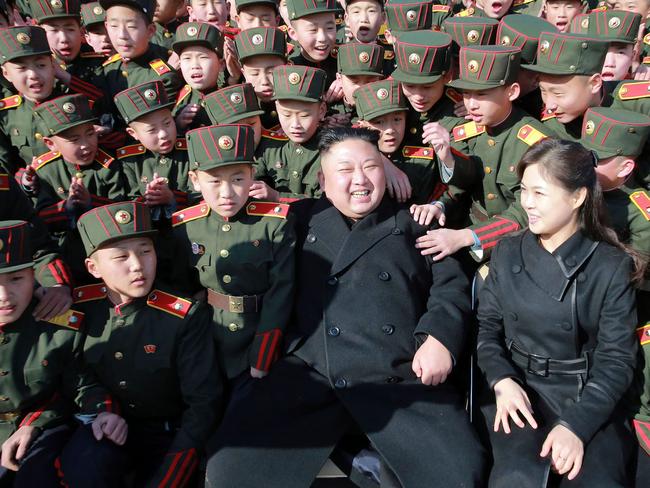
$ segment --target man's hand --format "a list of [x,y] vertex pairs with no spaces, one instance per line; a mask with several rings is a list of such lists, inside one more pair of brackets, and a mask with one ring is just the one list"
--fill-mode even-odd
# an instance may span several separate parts
[[33,315],[36,320],[48,320],[64,313],[70,308],[73,302],[70,287],[61,285],[50,287],[40,287],[33,294],[39,301],[33,311]]
[[382,156],[386,178],[387,189],[391,197],[394,198],[401,203],[405,202],[411,198],[412,188],[409,180],[406,174],[394,165],[386,156],[382,155]]
[[71,183],[68,192],[68,197],[65,206],[70,212],[79,207],[84,208],[90,207],[91,201],[91,196],[83,182],[83,178],[75,176],[71,178]]
[[351,118],[351,114],[347,113],[341,114],[333,114],[326,117],[322,123],[322,127],[326,128],[341,127],[346,127],[350,125]]
[[561,425],[557,425],[551,430],[542,446],[540,457],[545,457],[551,454],[552,467],[558,474],[562,475],[569,473],[567,478],[572,481],[579,473],[582,465],[584,454],[584,445],[580,438],[567,428]]
[[241,66],[238,57],[235,46],[234,40],[228,37],[224,37],[224,59],[226,67],[230,76],[229,80],[237,80],[237,81],[241,78],[242,72]]
[[424,125],[422,139],[424,145],[431,145],[439,159],[449,168],[454,168],[454,159],[451,152],[449,131],[437,122],[431,122]]
[[343,91],[342,84],[340,79],[335,79],[331,84],[324,96],[322,100],[329,104],[338,101],[342,99],[344,94]]
[[176,125],[178,129],[182,130],[192,123],[200,108],[199,104],[188,104],[177,114],[175,119]]
[[471,247],[474,243],[473,232],[469,229],[454,230],[450,229],[437,229],[429,231],[423,236],[419,237],[416,241],[415,248],[422,249],[421,254],[426,255],[435,254],[434,261],[438,261],[449,255],[453,254],[464,247]]
[[145,204],[149,206],[168,205],[172,203],[175,198],[173,193],[169,187],[167,178],[161,177],[155,172],[152,179],[147,185],[146,190],[144,195],[145,199]]
[[40,434],[40,429],[32,426],[22,426],[14,433],[2,444],[1,465],[5,468],[14,471],[18,471],[19,467],[19,463],[23,458],[34,440]]
[[[33,193],[37,193],[39,180],[36,171],[32,165],[28,165],[21,174],[20,185],[27,191]],[[34,161],[37,158],[33,158]]]
[[94,437],[98,441],[105,437],[113,442],[117,445],[122,446],[126,441],[128,434],[128,426],[125,420],[121,417],[113,413],[105,412],[101,412],[92,423],[92,429]]
[[251,367],[250,369],[250,373],[251,377],[258,379],[260,379],[264,377],[268,374],[268,372],[257,369],[258,368]]
[[436,217],[440,226],[444,226],[445,222],[445,215],[443,209],[442,204],[438,203],[431,204],[417,205],[415,204],[411,205],[409,210],[413,218],[419,225],[429,226]]
[[526,419],[533,429],[537,429],[537,424],[533,416],[531,403],[525,391],[517,382],[510,378],[504,378],[496,383],[494,387],[497,408],[493,428],[494,432],[498,432],[500,425],[503,426],[503,430],[506,434],[510,434],[509,417],[520,428],[524,428],[525,424],[520,418],[519,413]]
[[428,336],[424,343],[420,347],[413,358],[412,369],[423,384],[435,386],[444,382],[451,371],[453,367],[453,361],[450,353],[445,346],[432,336]]
[[278,191],[272,188],[266,183],[262,181],[254,181],[251,186],[249,192],[249,196],[256,199],[274,202],[279,202],[280,196]]
[[173,52],[168,59],[166,63],[171,67],[176,70],[180,70],[180,59],[179,55],[175,52]]

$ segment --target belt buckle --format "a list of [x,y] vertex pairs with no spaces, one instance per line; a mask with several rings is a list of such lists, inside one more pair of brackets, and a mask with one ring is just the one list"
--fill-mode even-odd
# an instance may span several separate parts
[[244,311],[244,297],[240,297],[230,296],[228,297],[229,305],[229,311],[232,313],[243,313]]
[[[533,355],[529,354],[527,360],[527,372],[534,375],[542,377],[548,377],[549,373],[549,362],[550,358],[537,357]],[[537,370],[532,369],[531,364],[531,359],[537,361],[543,361],[543,371]]]

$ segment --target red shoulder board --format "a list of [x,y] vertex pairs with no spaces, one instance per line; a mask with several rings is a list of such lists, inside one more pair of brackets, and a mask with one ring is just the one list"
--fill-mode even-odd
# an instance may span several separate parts
[[640,211],[646,220],[650,221],[650,198],[645,191],[640,190],[635,192],[631,194],[629,198]]
[[114,158],[107,153],[101,149],[98,148],[96,154],[95,161],[102,165],[103,167],[108,168],[109,168],[111,164],[114,160]]
[[4,110],[17,107],[17,106],[21,105],[22,101],[22,97],[19,95],[15,95],[0,100],[0,110]]
[[165,62],[160,59],[152,60],[149,64],[152,69],[159,75],[163,75],[164,74],[172,71],[172,70]]
[[403,156],[412,158],[427,159],[432,159],[434,154],[434,150],[430,147],[408,146],[404,146],[402,150]]
[[210,212],[210,207],[206,204],[200,204],[175,212],[172,216],[172,225],[177,226],[181,224],[207,216]]
[[9,175],[7,174],[2,173],[1,175],[0,173],[0,191],[8,191],[9,189]]
[[184,318],[187,314],[192,304],[191,301],[161,291],[156,289],[151,292],[148,297],[147,303],[150,307],[158,309],[180,318]]
[[191,86],[187,85],[185,85],[178,93],[175,106],[177,106],[190,94],[192,90]]
[[73,299],[74,303],[82,303],[86,302],[105,298],[107,294],[106,286],[102,283],[94,284],[77,287],[73,291]]
[[286,218],[289,210],[289,205],[273,202],[267,202],[258,201],[251,203],[246,207],[247,214],[255,216],[269,216],[273,217]]
[[650,344],[650,323],[647,323],[647,324],[641,327],[637,328],[636,332],[640,343],[642,345]]
[[181,138],[177,139],[175,144],[175,148],[181,150],[187,150],[187,142],[185,138]]
[[83,58],[103,58],[107,57],[103,54],[92,51],[90,52],[86,52],[80,53],[80,57]]
[[445,91],[445,95],[452,101],[455,103],[460,103],[463,99],[463,97],[461,93],[456,90],[452,88],[447,88]]
[[544,108],[541,113],[540,118],[541,121],[545,121],[556,117],[555,113],[552,111],[547,110]]
[[107,65],[119,60],[121,60],[121,55],[116,53],[117,54],[115,54],[102,63],[102,66],[107,66]]
[[[432,6],[432,12],[436,13],[437,12],[449,12],[450,8],[448,5],[443,5],[435,4],[433,5]],[[531,1],[533,0],[529,0]]]
[[60,153],[56,151],[50,151],[41,155],[33,162],[32,167],[36,170],[38,170],[48,163],[56,159],[60,156]]
[[485,126],[479,126],[473,121],[455,127],[452,132],[455,142],[459,142],[476,136],[486,131]]
[[642,449],[650,456],[650,422],[634,419],[633,424],[636,434],[637,439]]
[[263,129],[262,132],[262,137],[264,137],[270,139],[282,141],[287,141],[288,137],[280,130],[271,130]]
[[519,139],[528,145],[531,146],[535,144],[541,140],[547,137],[545,134],[528,124],[526,124],[520,128],[517,135],[518,139]]
[[650,97],[650,82],[646,81],[641,81],[639,82],[629,82],[623,83],[619,90],[617,95],[619,99],[624,100],[630,100],[637,99],[646,98]]
[[223,32],[224,36],[234,39],[241,31],[242,30],[236,27],[227,26],[223,28]]
[[146,150],[144,146],[140,144],[132,144],[134,145],[124,146],[117,150],[117,155],[118,159],[120,159],[131,156],[136,155],[145,154]]
[[72,310],[68,310],[68,311],[60,315],[50,318],[46,322],[65,327],[75,330],[79,329],[83,321],[84,313]]

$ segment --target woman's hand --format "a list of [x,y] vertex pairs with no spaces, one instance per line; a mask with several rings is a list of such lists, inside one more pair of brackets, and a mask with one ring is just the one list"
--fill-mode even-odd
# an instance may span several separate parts
[[584,443],[571,430],[561,425],[558,425],[551,430],[543,444],[540,456],[545,457],[551,454],[551,461],[553,469],[560,475],[568,474],[568,479],[573,480],[579,473],[581,468],[584,455]]
[[537,424],[533,416],[531,404],[525,391],[517,382],[510,378],[505,378],[496,383],[494,387],[497,408],[494,425],[494,432],[498,432],[500,424],[503,426],[503,430],[507,435],[511,432],[508,418],[510,417],[519,428],[525,428],[525,423],[520,419],[519,412],[535,430],[537,428]]

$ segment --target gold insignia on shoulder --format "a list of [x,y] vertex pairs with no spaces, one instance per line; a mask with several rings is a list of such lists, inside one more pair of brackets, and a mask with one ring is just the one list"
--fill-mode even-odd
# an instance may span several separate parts
[[593,133],[595,129],[595,124],[593,120],[588,120],[585,125],[585,133],[588,135],[594,134]]
[[301,76],[297,72],[293,72],[288,75],[288,80],[290,84],[294,85],[298,84],[301,80]]
[[479,37],[479,32],[476,30],[470,30],[467,35],[467,40],[472,43],[474,43],[478,41]]
[[152,89],[148,89],[143,93],[144,97],[148,100],[155,100],[156,98],[156,94],[154,90]]
[[76,110],[76,108],[74,104],[70,102],[67,102],[62,105],[62,107],[63,111],[69,114],[71,114],[75,112]]
[[476,73],[478,71],[479,67],[479,65],[477,61],[476,60],[472,60],[468,63],[467,67],[468,71],[472,73]]
[[379,100],[383,100],[387,99],[389,95],[388,90],[387,90],[384,88],[379,88],[381,89],[377,90],[376,95]]
[[234,143],[233,139],[231,137],[227,136],[223,135],[225,136],[221,136],[218,140],[218,144],[220,148],[225,150],[229,150],[233,147]]
[[420,56],[416,53],[411,53],[413,54],[410,54],[408,59],[409,63],[414,64],[419,64],[421,60]]
[[30,36],[23,32],[21,32],[16,35],[16,40],[21,44],[29,44],[31,40]]
[[123,225],[128,224],[132,219],[132,217],[130,213],[124,210],[118,210],[120,211],[116,212],[114,217],[116,222]]

